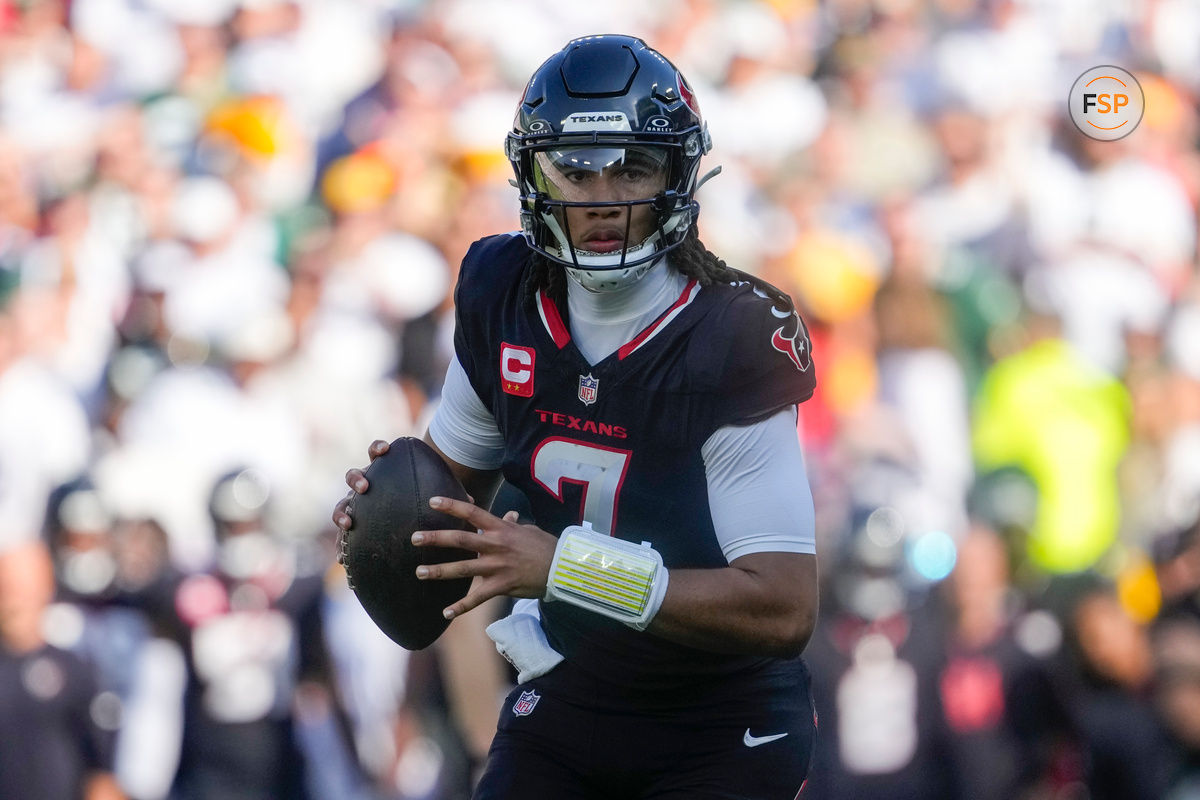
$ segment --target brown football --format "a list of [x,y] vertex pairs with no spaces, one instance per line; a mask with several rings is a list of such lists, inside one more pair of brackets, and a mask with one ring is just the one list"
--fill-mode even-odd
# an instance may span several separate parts
[[442,615],[443,609],[465,596],[471,583],[471,578],[421,581],[415,577],[415,567],[475,557],[475,553],[459,549],[413,546],[410,536],[417,530],[474,529],[467,522],[430,508],[429,498],[440,495],[468,501],[467,492],[435,451],[420,439],[403,437],[391,442],[388,452],[372,462],[365,472],[369,487],[366,493],[353,495],[348,511],[354,522],[342,541],[342,558],[352,590],[374,623],[399,645],[410,650],[421,650],[435,641],[450,623]]

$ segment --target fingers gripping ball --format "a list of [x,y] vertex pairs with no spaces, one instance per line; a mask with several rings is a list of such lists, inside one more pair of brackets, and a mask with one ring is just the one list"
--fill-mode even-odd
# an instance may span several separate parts
[[473,529],[464,521],[429,508],[429,499],[437,495],[469,501],[466,491],[435,451],[419,439],[403,437],[392,442],[387,452],[375,460],[364,473],[370,486],[365,494],[353,496],[348,509],[354,524],[344,536],[342,558],[352,590],[375,624],[399,645],[410,650],[421,650],[435,641],[449,624],[441,611],[466,596],[472,579],[420,581],[414,576],[416,567],[476,557],[472,552],[451,548],[415,547],[410,538],[416,530]]

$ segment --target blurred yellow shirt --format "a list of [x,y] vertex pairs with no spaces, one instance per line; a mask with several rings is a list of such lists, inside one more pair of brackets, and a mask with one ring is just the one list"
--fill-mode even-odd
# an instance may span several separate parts
[[1121,513],[1116,471],[1128,445],[1130,400],[1124,387],[1111,376],[1083,361],[1063,339],[1044,339],[997,363],[986,373],[979,390],[972,427],[972,446],[980,472],[1011,465],[1023,469],[1037,485],[1039,499],[1035,520],[1027,542],[1028,557],[1035,566],[1049,573],[1077,572],[1093,566],[1115,540]]

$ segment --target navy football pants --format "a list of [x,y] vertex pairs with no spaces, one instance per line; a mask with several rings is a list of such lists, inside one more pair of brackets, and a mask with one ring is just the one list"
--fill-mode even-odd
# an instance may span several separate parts
[[693,703],[672,711],[650,711],[634,707],[596,708],[604,697],[589,698],[587,706],[566,700],[544,676],[516,688],[506,699],[488,761],[473,798],[477,800],[794,800],[806,776],[815,739],[815,722],[807,672],[801,665],[796,671],[794,684],[734,693],[717,701],[698,695]]

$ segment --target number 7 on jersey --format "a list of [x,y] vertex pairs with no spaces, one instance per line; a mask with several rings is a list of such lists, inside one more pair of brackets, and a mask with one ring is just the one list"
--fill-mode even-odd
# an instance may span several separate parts
[[537,445],[532,458],[532,477],[560,502],[564,501],[563,482],[579,484],[584,488],[580,520],[590,522],[597,532],[612,535],[616,524],[619,494],[624,481],[632,451],[598,446],[566,438],[552,437]]

